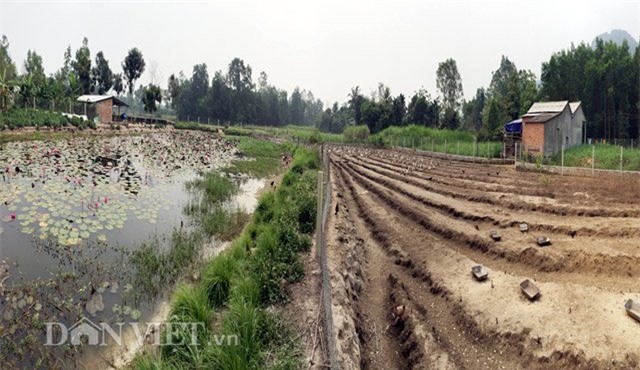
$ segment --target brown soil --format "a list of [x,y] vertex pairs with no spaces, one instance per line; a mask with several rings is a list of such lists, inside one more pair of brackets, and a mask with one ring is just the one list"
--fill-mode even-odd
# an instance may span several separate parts
[[[640,178],[612,175],[590,178],[514,171],[513,166],[464,163],[394,151],[347,147],[331,149],[332,204],[326,235],[332,286],[334,327],[342,369],[517,369],[621,369],[638,368],[640,361],[640,324],[626,315],[624,308],[625,299],[640,299],[640,232],[640,204],[633,201],[640,196]],[[541,296],[532,303],[520,292],[519,283],[529,278],[541,289]],[[480,263],[489,270],[489,278],[484,283],[473,280],[470,269]],[[538,247],[534,239],[540,236],[550,237],[552,246]],[[489,230],[499,230],[503,239],[498,242],[491,240]],[[518,223],[528,222],[529,233],[520,233]]]

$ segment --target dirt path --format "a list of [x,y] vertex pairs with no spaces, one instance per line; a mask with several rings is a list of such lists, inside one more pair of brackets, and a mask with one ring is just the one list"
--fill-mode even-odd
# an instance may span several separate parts
[[[636,179],[607,178],[591,185],[588,180],[549,175],[553,183],[564,184],[561,188],[550,188],[539,182],[536,174],[520,174],[497,165],[479,165],[430,159],[391,151],[347,147],[333,150],[330,156],[334,202],[339,204],[339,212],[329,218],[328,250],[332,272],[334,320],[343,368],[439,368],[476,368],[480,369],[547,368],[638,368],[640,325],[625,314],[622,303],[629,298],[640,299],[640,247],[634,242],[640,222],[638,205],[627,201]],[[528,278],[534,280],[543,293],[537,301],[529,302],[520,292],[518,283]],[[474,282],[469,269],[479,262],[490,270],[490,279],[482,283]],[[535,246],[532,234],[551,236],[552,247],[542,248]],[[516,227],[524,219],[532,225],[532,233],[523,235]],[[490,229],[501,230],[503,241],[495,242],[487,235]],[[602,186],[602,181],[623,190],[616,196]],[[582,193],[579,209],[572,208],[576,192]]]

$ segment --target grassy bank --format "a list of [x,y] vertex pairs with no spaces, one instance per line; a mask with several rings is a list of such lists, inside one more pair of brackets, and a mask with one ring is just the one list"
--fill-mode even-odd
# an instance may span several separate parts
[[246,136],[228,136],[230,141],[235,142],[242,157],[233,161],[230,167],[224,169],[225,172],[233,174],[247,174],[256,177],[266,177],[277,173],[282,166],[282,158],[283,153],[291,153],[293,147],[291,143],[278,144],[261,140]]
[[[237,137],[268,137],[302,143],[367,143],[378,146],[394,146],[411,148],[442,153],[481,157],[501,158],[503,147],[502,141],[476,142],[473,133],[467,131],[439,129],[416,125],[400,126],[391,126],[374,135],[370,135],[366,126],[348,126],[342,134],[323,133],[310,126],[296,126],[290,125],[283,127],[278,127],[248,125],[241,127],[229,127],[224,129],[225,134]],[[211,130],[214,126],[191,124],[183,128],[206,130]]]
[[194,122],[189,122],[177,121],[174,125],[174,129],[195,130],[209,132],[218,132],[218,128],[219,129],[223,128],[221,126],[205,124]]
[[[286,286],[302,279],[304,272],[299,253],[311,247],[310,235],[314,230],[316,205],[315,193],[316,177],[315,172],[320,166],[317,150],[298,147],[292,148],[293,162],[278,188],[262,196],[250,223],[228,249],[206,264],[197,283],[181,287],[171,303],[170,320],[177,322],[198,322],[204,329],[198,332],[197,344],[191,344],[190,331],[171,331],[172,344],[184,339],[184,344],[163,346],[156,354],[138,357],[132,366],[137,369],[163,369],[168,368],[191,369],[298,369],[302,363],[290,327],[268,306],[288,301]],[[238,342],[231,345],[216,345],[214,341],[222,335],[237,336]]]
[[[621,151],[619,146],[608,144],[596,144],[594,145],[583,145],[572,147],[565,151],[564,160],[564,165],[570,167],[583,167],[592,168],[592,147],[595,147],[595,168],[599,169],[620,170],[620,157]],[[640,149],[623,148],[622,166],[623,170],[630,171],[640,171]],[[559,153],[550,158],[549,163],[553,165],[561,165],[561,154]]]

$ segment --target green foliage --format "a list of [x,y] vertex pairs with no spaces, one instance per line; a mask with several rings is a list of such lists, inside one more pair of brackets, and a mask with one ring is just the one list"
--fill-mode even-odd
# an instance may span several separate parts
[[219,127],[211,125],[203,124],[199,124],[195,122],[185,122],[179,121],[174,123],[174,128],[177,129],[193,130],[209,132],[217,132],[218,128]]
[[95,128],[95,124],[91,121],[86,121],[79,117],[70,118],[59,113],[34,109],[20,109],[15,107],[0,115],[0,129],[17,129],[25,127],[43,127],[58,128],[66,126],[74,126],[80,129],[84,129],[88,127]]
[[[599,169],[620,170],[620,146],[608,144],[595,144],[595,168]],[[592,164],[592,145],[580,145],[565,150],[564,165],[570,167],[582,167],[591,168]],[[640,149],[636,149],[624,148],[623,153],[623,170],[630,171],[640,171]],[[550,162],[555,165],[561,165],[561,156],[559,153],[550,158]]]
[[381,143],[401,146],[418,148],[424,150],[452,154],[458,154],[468,156],[472,156],[496,158],[500,157],[503,149],[503,143],[498,141],[481,141],[475,142],[473,134],[467,131],[439,129],[434,129],[422,126],[412,125],[402,127],[391,127],[372,137],[370,143]]
[[360,125],[358,126],[349,126],[344,129],[343,134],[347,142],[355,142],[362,143],[367,142],[368,138],[369,138],[370,132],[369,128],[365,125]]
[[[294,164],[277,189],[262,196],[251,223],[230,247],[205,265],[200,282],[195,287],[182,287],[171,304],[172,321],[192,321],[205,323],[206,329],[198,339],[200,343],[208,343],[214,340],[213,334],[238,335],[239,345],[176,345],[162,347],[160,358],[140,357],[133,364],[138,369],[188,368],[227,369],[298,369],[302,363],[297,343],[292,340],[294,334],[282,318],[267,311],[263,307],[269,304],[287,301],[286,286],[300,280],[305,272],[298,253],[310,250],[311,244],[310,234],[313,230],[313,220],[315,216],[315,191],[316,177],[314,169],[319,168],[318,150],[294,147],[287,143],[286,147],[294,154]],[[244,148],[265,155],[276,155],[276,147],[263,144],[251,146]],[[215,331],[211,330],[212,309],[226,307],[222,312],[222,321]],[[156,263],[151,252],[144,252],[148,270],[162,268],[162,263]],[[190,339],[188,331],[179,331],[170,333],[173,340]],[[215,194],[222,193],[216,189]]]
[[[198,287],[182,286],[177,292],[171,305],[169,322],[174,324],[164,327],[160,337],[167,341],[161,348],[162,359],[175,363],[188,365],[192,368],[202,368],[204,364],[204,359],[202,355],[202,348],[207,345],[210,335],[210,323],[213,312],[207,301],[206,295]],[[193,325],[197,325],[195,331],[197,335],[193,338],[194,330]],[[190,323],[183,326],[182,323]]]
[[203,323],[206,330],[214,312],[208,304],[208,297],[202,290],[192,286],[182,285],[177,291],[173,297],[169,316],[174,318],[178,322],[192,322]]
[[278,173],[282,163],[281,159],[260,157],[259,158],[248,160],[233,160],[231,166],[223,169],[224,172],[232,174],[244,174],[261,178],[265,178]]
[[141,297],[154,298],[163,288],[168,283],[174,282],[185,268],[193,263],[198,256],[197,252],[201,241],[200,236],[196,233],[187,233],[175,231],[172,236],[171,244],[168,252],[161,253],[157,241],[145,243],[138,249],[132,252],[130,257],[130,261],[135,271],[135,285],[140,289],[136,289],[134,298],[136,302]]
[[553,54],[548,62],[543,62],[541,78],[542,82],[541,95],[545,100],[562,100],[581,101],[586,119],[588,137],[609,139],[618,138],[637,138],[640,124],[638,113],[640,109],[637,103],[640,99],[640,55],[637,49],[634,56],[625,41],[620,46],[613,42],[604,42],[598,38],[593,47],[584,43]]
[[252,157],[257,157],[280,158],[283,152],[283,148],[279,145],[272,142],[260,140],[249,138],[242,138],[238,140],[238,149],[245,155]]
[[91,67],[90,50],[88,46],[88,40],[85,36],[83,40],[82,45],[75,53],[75,60],[71,61],[71,66],[73,70],[75,78],[77,79],[78,88],[82,94],[89,94],[91,91],[92,82],[91,75]]
[[488,100],[482,112],[482,127],[479,138],[481,140],[495,140],[500,138],[503,125],[511,120],[515,119],[525,113],[537,99],[538,95],[536,77],[531,71],[523,70],[518,70],[515,64],[503,55],[501,61],[499,68],[493,72],[490,86],[487,92],[487,96]]
[[195,191],[203,195],[203,200],[207,205],[218,204],[228,199],[232,196],[237,193],[238,189],[229,178],[216,172],[209,172],[204,175],[204,177],[194,180],[186,184],[187,189],[191,191]]
[[140,50],[136,48],[132,48],[134,49],[130,49],[122,64],[125,79],[127,83],[128,87],[129,94],[133,94],[133,90],[134,86],[136,80],[140,78],[145,69],[145,62],[142,54]]
[[216,207],[203,218],[202,223],[203,230],[207,236],[215,236],[224,241],[228,241],[240,234],[245,224],[249,221],[250,217],[247,213],[242,210],[229,211],[219,206]]
[[91,71],[92,77],[95,82],[95,86],[93,86],[93,92],[102,95],[109,91],[113,85],[113,73],[110,68],[107,60],[106,60],[102,51],[100,51],[96,54],[95,65]]
[[14,80],[17,76],[17,72],[16,67],[9,54],[9,43],[8,38],[4,34],[0,40],[0,74],[4,74],[5,81],[10,81]]
[[285,150],[283,146],[270,142],[262,141],[247,137],[240,137],[235,139],[239,150],[244,156],[252,157],[248,159],[234,160],[231,166],[222,170],[228,173],[241,174],[246,174],[258,177],[265,177],[276,174],[280,170],[282,162],[281,157]]
[[535,162],[536,170],[539,170],[537,171],[542,172],[544,169],[544,158],[542,154],[543,153],[538,153],[535,158]]
[[28,50],[27,57],[25,60],[24,65],[25,73],[24,77],[29,77],[36,89],[42,89],[46,82],[46,77],[42,63],[42,57],[32,50]]
[[[463,91],[460,73],[459,73],[455,59],[450,58],[440,63],[436,72],[437,79],[436,80],[438,89],[439,89],[443,99],[442,99],[445,110],[449,110],[451,115],[453,115],[461,105],[461,101],[463,96]],[[452,129],[458,128],[456,126],[452,126],[450,123],[445,126]],[[455,122],[455,121],[448,120],[447,122]]]
[[162,93],[159,86],[152,84],[150,84],[144,88],[142,99],[142,103],[144,107],[145,112],[152,113],[157,111],[157,103],[159,104],[162,99]]
[[202,278],[202,286],[207,295],[210,304],[214,307],[220,307],[226,305],[229,295],[231,283],[238,271],[239,267],[238,261],[227,253],[220,255],[208,264],[205,268]]

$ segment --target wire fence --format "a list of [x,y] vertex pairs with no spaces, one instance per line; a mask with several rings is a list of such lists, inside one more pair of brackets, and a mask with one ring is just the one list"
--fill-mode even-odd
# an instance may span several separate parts
[[606,173],[617,172],[621,174],[626,173],[640,173],[640,149],[631,146],[631,138],[627,142],[630,146],[607,144],[609,143],[586,144],[567,149],[562,146],[559,152],[545,158],[542,154],[542,148],[525,148],[518,144],[514,157],[516,168],[553,172],[562,174],[569,173],[578,173],[595,175],[599,173]]
[[326,232],[327,222],[331,204],[331,185],[330,168],[328,156],[328,152],[323,144],[321,147],[323,171],[319,171],[318,192],[319,200],[322,199],[324,188],[324,200],[320,214],[319,226],[317,234],[317,252],[320,258],[322,281],[322,294],[321,301],[324,314],[324,321],[328,356],[330,368],[338,370],[340,367],[334,333],[332,307],[332,294],[330,272],[328,264],[326,240],[325,234]]
[[507,148],[503,142],[493,141],[468,141],[441,139],[426,137],[404,136],[398,136],[389,140],[392,147],[408,148],[437,153],[450,154],[462,156],[484,158],[505,158],[509,156],[505,155]]

